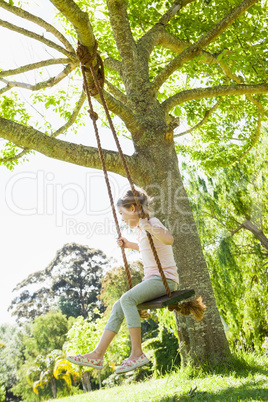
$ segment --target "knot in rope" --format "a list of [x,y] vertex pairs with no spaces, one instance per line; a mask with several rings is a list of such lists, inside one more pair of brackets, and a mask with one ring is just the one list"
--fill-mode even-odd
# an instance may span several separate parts
[[87,110],[90,116],[90,117],[93,121],[97,121],[98,119],[98,114],[96,112],[89,109]]
[[[102,89],[104,85],[104,67],[103,62],[100,56],[97,51],[98,43],[95,39],[95,44],[92,55],[90,54],[88,50],[85,46],[78,42],[78,44],[76,52],[81,64],[82,71],[87,72],[91,72],[91,66],[94,70],[99,84]],[[87,84],[87,88],[83,87],[85,92],[89,91],[90,95],[94,96],[98,94],[98,89],[97,89],[93,78],[92,82]],[[93,61],[96,60],[95,66],[93,66]],[[84,84],[85,86],[85,79]]]

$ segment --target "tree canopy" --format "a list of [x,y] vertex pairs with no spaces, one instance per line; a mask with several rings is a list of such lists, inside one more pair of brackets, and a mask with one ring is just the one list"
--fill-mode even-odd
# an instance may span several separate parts
[[18,319],[32,319],[53,309],[59,309],[68,316],[76,317],[82,315],[85,319],[88,315],[88,312],[93,310],[97,306],[104,308],[97,297],[100,291],[101,285],[101,279],[103,275],[103,270],[106,266],[108,262],[107,258],[102,251],[73,243],[64,245],[61,249],[57,251],[56,255],[47,268],[33,273],[15,287],[15,291],[21,291],[17,297],[13,299],[11,304],[12,314],[17,316]]
[[[90,4],[86,1],[56,0],[50,1],[59,11],[55,20],[49,22],[30,12],[26,2],[8,2],[1,0],[0,7],[8,11],[8,17],[19,16],[24,22],[31,21],[31,30],[1,19],[1,26],[40,43],[54,56],[50,59],[32,60],[28,64],[0,71],[2,101],[1,105],[0,136],[6,139],[1,161],[10,167],[31,149],[35,149],[49,156],[86,166],[99,167],[95,149],[76,146],[56,138],[67,131],[72,124],[81,122],[79,118],[85,98],[79,82],[79,61],[75,49],[78,40],[92,52],[96,39],[104,62],[106,77],[104,94],[110,110],[120,118],[130,132],[135,146],[152,143],[147,128],[150,122],[143,112],[157,101],[166,123],[160,130],[168,136],[184,120],[191,128],[186,131],[173,133],[175,140],[192,131],[191,145],[177,146],[178,150],[186,152],[210,165],[229,163],[243,156],[258,140],[261,122],[265,115],[268,88],[266,67],[267,63],[266,4],[265,0],[223,1],[193,0],[169,1],[147,1],[101,0]],[[28,108],[18,93],[19,88],[33,92],[31,101],[40,114],[31,118],[32,109]],[[106,151],[109,169],[121,173],[116,153]],[[47,113],[53,109],[62,124],[54,127]],[[147,103],[140,90],[147,93]],[[46,76],[43,81],[36,78]],[[141,100],[135,105],[138,96]]]

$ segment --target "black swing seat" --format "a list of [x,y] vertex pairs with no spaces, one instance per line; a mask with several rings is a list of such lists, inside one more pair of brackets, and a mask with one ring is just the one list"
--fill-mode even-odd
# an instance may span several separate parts
[[163,308],[176,303],[180,301],[184,300],[194,295],[195,291],[192,289],[189,289],[185,290],[178,290],[171,293],[171,298],[166,295],[163,296],[152,300],[147,301],[137,306],[139,310],[156,309],[158,309]]

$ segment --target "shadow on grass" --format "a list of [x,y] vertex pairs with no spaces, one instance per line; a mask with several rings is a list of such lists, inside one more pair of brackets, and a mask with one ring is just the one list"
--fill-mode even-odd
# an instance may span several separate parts
[[211,401],[223,402],[252,401],[268,401],[268,390],[263,388],[263,384],[267,384],[267,381],[263,379],[259,381],[253,380],[255,379],[250,379],[247,384],[245,384],[235,387],[236,386],[231,386],[222,390],[218,390],[213,392],[198,391],[198,388],[196,391],[191,397],[188,395],[178,393],[173,396],[167,396],[162,398],[157,401],[160,402],[173,402],[177,401],[184,402],[189,401],[189,398],[194,401],[200,401],[204,402]]

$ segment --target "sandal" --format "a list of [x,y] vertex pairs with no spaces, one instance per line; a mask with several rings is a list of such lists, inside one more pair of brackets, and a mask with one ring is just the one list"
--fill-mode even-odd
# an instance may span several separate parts
[[119,374],[134,370],[140,367],[149,363],[149,359],[146,357],[144,353],[142,355],[137,358],[131,360],[129,359],[123,361],[120,366],[115,371],[116,374]]
[[86,366],[98,369],[102,369],[103,367],[102,362],[103,364],[103,359],[97,358],[92,358],[86,357],[83,355],[78,355],[76,356],[68,356],[67,359],[69,361],[72,363],[83,366]]

